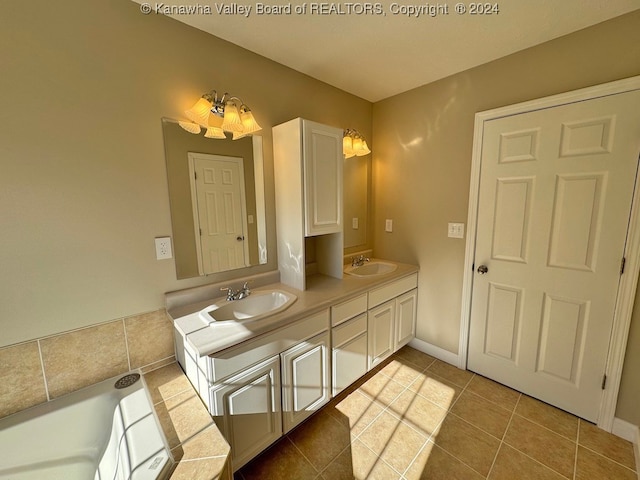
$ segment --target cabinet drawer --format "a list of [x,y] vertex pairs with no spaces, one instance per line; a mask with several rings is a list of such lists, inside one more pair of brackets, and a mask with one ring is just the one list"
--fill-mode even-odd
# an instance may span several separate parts
[[365,293],[355,298],[331,307],[331,325],[334,326],[338,325],[343,322],[360,314],[366,312],[367,308],[367,294]]
[[367,329],[367,314],[362,314],[357,317],[338,326],[332,329],[332,344],[333,348],[339,347],[350,340],[363,333],[366,333]]
[[368,308],[372,308],[398,296],[417,287],[417,273],[405,277],[384,286],[371,290],[368,295]]
[[277,355],[300,342],[326,331],[329,327],[329,308],[317,313],[296,322],[284,328],[254,340],[248,341],[237,347],[216,354],[212,357],[206,357],[208,364],[208,375],[209,383],[213,384],[250,366],[272,355]]

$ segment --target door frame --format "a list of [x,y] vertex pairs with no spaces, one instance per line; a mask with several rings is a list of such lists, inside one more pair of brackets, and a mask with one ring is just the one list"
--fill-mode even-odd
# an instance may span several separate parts
[[[479,195],[482,142],[485,122],[505,117],[632,91],[640,89],[640,75],[629,78],[521,103],[476,113],[475,118],[466,242],[462,297],[461,322],[458,356],[458,367],[463,369],[467,368],[469,332],[471,320],[471,301],[473,284]],[[638,191],[640,184],[640,167],[636,174],[635,186],[624,254],[626,261],[624,274],[620,277],[606,367],[607,387],[603,393],[598,422],[598,426],[608,432],[612,431],[634,301],[640,270],[640,195]]]

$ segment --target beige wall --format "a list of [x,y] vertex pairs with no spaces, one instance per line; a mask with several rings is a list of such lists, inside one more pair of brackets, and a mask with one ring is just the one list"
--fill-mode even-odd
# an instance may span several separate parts
[[[625,16],[515,54],[374,104],[373,191],[374,253],[379,257],[420,264],[420,293],[417,334],[419,339],[454,353],[458,351],[460,327],[461,296],[465,241],[447,238],[447,222],[467,222],[468,199],[474,118],[477,112],[640,74],[640,10]],[[618,413],[624,419],[640,425],[640,413],[637,408],[637,395],[640,383],[637,359],[640,349],[640,329],[637,320],[632,329],[627,360],[636,359],[635,363],[626,363]],[[384,233],[384,220],[394,219],[394,233]]]
[[[275,228],[271,126],[299,116],[343,128],[354,128],[371,137],[372,104],[161,15],[142,16],[136,3],[126,0],[91,1],[19,2],[4,10],[0,22],[0,93],[0,219],[0,346],[155,310],[163,306],[165,292],[254,273],[276,269]],[[153,237],[171,234],[171,228],[161,121],[162,117],[178,118],[204,92],[214,88],[240,96],[252,109],[264,133],[268,245],[268,265],[208,278],[177,281],[173,261],[156,261]]]

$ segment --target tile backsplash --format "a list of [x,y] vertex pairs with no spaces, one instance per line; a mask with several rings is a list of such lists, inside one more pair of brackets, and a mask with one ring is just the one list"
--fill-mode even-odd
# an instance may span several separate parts
[[173,324],[164,309],[120,319],[11,346],[0,348],[0,418],[136,368],[146,372],[175,361],[173,334]]

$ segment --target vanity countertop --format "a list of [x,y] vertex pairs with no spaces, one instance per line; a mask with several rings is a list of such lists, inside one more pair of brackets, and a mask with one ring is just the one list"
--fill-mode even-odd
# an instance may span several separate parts
[[366,278],[344,275],[343,280],[318,274],[307,277],[307,290],[301,291],[280,283],[273,283],[257,287],[254,291],[262,289],[275,289],[287,291],[297,296],[297,301],[286,310],[254,322],[223,322],[206,325],[199,319],[199,312],[221,298],[208,299],[185,305],[174,306],[168,310],[176,328],[185,336],[189,344],[202,356],[214,354],[235,346],[243,342],[277,330],[314,313],[373,289],[417,272],[418,266],[386,261],[397,265],[396,270],[387,274]]

